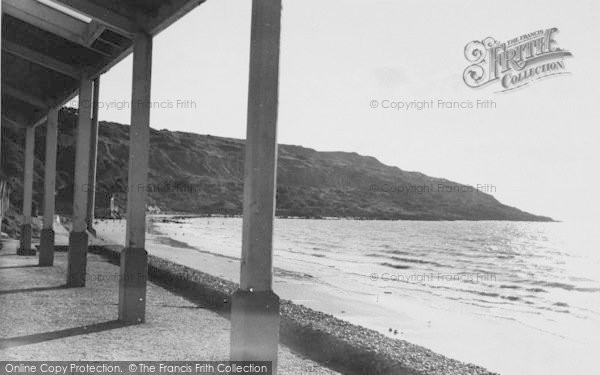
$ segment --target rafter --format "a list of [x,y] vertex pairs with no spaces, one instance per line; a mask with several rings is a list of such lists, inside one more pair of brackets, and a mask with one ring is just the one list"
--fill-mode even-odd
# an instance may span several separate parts
[[2,0],[3,6],[3,12],[37,27],[55,34],[63,38],[78,44],[84,44],[84,37],[88,32],[89,24],[68,15],[34,0]]
[[1,117],[3,121],[10,125],[11,126],[15,127],[20,128],[26,127],[26,125],[15,120],[10,118],[7,116],[3,114]]
[[102,24],[94,20],[90,23],[87,34],[84,38],[85,41],[87,46],[91,46],[100,36],[106,29],[106,27]]
[[[78,74],[91,79],[107,71],[131,53],[132,47],[127,39],[132,39],[138,32],[155,36],[191,11],[206,0],[165,0],[158,9],[146,15],[144,8],[124,2],[111,2],[111,8],[102,1],[88,0],[1,0],[2,12],[29,24],[33,27],[52,33],[59,37],[79,45],[98,54],[97,61],[90,66],[78,70]],[[41,99],[21,89],[3,87],[3,95],[15,97],[36,107],[47,109],[54,106],[59,107],[77,95],[77,90],[64,95],[53,92],[51,97]],[[12,49],[11,52],[36,63],[72,77],[74,67],[61,64],[31,52]],[[40,119],[36,113],[31,124],[39,124],[45,122],[45,115]],[[112,35],[103,34],[104,30],[109,30],[124,37],[112,39]],[[103,43],[94,43],[99,40]]]
[[132,14],[128,16],[124,16],[94,2],[87,0],[51,0],[75,11],[83,14],[104,25],[110,29],[131,39],[135,33],[141,29],[138,25],[148,22],[142,14]]
[[7,84],[3,83],[1,84],[3,94],[5,94],[19,100],[41,109],[46,109],[49,107],[49,103],[45,100],[38,97],[22,91]]
[[70,65],[38,52],[9,41],[5,40],[2,43],[2,49],[8,53],[22,58],[29,61],[65,75],[75,78],[80,78],[80,73],[78,69]]
[[172,0],[174,1],[168,2],[160,8],[157,15],[147,23],[145,28],[148,33],[154,36],[164,30],[201,4],[206,0]]

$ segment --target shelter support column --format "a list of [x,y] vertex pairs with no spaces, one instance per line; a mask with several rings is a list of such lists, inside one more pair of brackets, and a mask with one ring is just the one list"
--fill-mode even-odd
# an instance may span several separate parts
[[272,246],[276,185],[277,152],[278,81],[279,65],[281,0],[253,0],[252,7],[249,93],[248,106],[243,215],[242,252],[240,288],[234,295],[232,300],[231,329],[231,359],[235,361],[248,360],[272,361],[274,374],[277,374],[277,358],[279,335],[279,297],[272,292]]
[[26,128],[25,147],[25,163],[24,168],[23,197],[23,220],[21,230],[20,246],[18,251],[18,255],[35,255],[35,250],[33,250],[31,242],[32,240],[32,197],[33,191],[34,159],[35,135],[35,128],[31,126]]
[[[3,162],[1,149],[2,145],[2,117],[1,119],[2,108],[1,99],[0,102],[0,236],[2,232],[3,215],[6,208],[4,205],[4,189],[7,189],[6,181],[3,181],[4,176],[4,172],[2,162]],[[2,40],[2,15],[1,17],[2,11],[2,3],[0,0],[0,40]],[[0,249],[2,248],[2,244],[0,241]],[[0,77],[1,75],[1,66],[0,68]]]
[[55,246],[53,225],[55,209],[55,193],[56,171],[57,147],[57,142],[58,110],[54,108],[49,110],[47,117],[46,142],[45,159],[44,184],[44,198],[43,221],[43,227],[41,233],[39,252],[39,266],[46,267],[53,265],[54,257],[54,244]]
[[89,157],[90,161],[89,173],[87,191],[87,216],[86,218],[88,231],[95,234],[95,230],[93,228],[93,224],[95,216],[95,206],[96,184],[97,160],[98,134],[98,125],[99,96],[100,82],[100,77],[97,77],[93,82],[94,91],[93,89],[92,115],[90,149]]
[[145,248],[146,201],[149,155],[151,82],[152,62],[152,36],[144,33],[139,33],[135,36],[133,48],[133,69],[131,123],[130,129],[127,209],[126,248],[121,252],[120,267],[119,298],[119,320],[129,323],[143,323],[145,319],[146,293],[146,285],[148,268],[147,255]]
[[79,93],[79,113],[77,127],[74,186],[74,192],[72,226],[69,238],[67,279],[67,287],[81,287],[85,286],[87,260],[88,240],[86,217],[87,213],[87,188],[89,172],[89,150],[91,134],[91,105],[93,82],[87,78],[82,78]]

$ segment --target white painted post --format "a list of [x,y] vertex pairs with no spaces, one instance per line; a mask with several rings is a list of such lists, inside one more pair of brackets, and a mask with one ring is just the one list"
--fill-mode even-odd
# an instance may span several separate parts
[[125,248],[121,253],[119,295],[119,320],[130,323],[141,323],[145,321],[147,266],[147,253],[145,249],[145,231],[147,183],[149,156],[151,81],[152,65],[152,36],[144,33],[139,33],[135,35],[133,50],[133,79],[130,136],[130,145],[128,179],[127,216],[126,241]]
[[69,238],[67,281],[67,287],[81,287],[85,286],[87,260],[88,238],[86,221],[87,209],[87,197],[89,169],[89,150],[91,134],[91,106],[93,82],[87,78],[82,78],[79,93],[79,112],[77,129],[75,165],[73,210],[72,227]]
[[[5,209],[4,204],[4,190],[6,185],[6,181],[4,179],[4,171],[2,163],[2,155],[1,151],[2,141],[2,130],[1,107],[1,102],[0,105],[0,234],[2,233],[2,229],[3,217]],[[0,19],[1,17],[1,4],[0,6]],[[2,248],[2,244],[0,241],[0,249]],[[0,31],[1,29],[1,20],[0,22]],[[0,39],[1,37],[1,30],[0,32]],[[0,69],[0,76],[1,74],[1,67]]]
[[23,186],[23,221],[21,229],[20,249],[19,247],[18,255],[35,255],[35,250],[33,250],[31,245],[32,227],[32,217],[31,219],[32,204],[34,165],[35,130],[35,128],[31,126],[26,128],[25,151],[24,179]]
[[91,131],[90,154],[89,153],[90,162],[88,182],[87,224],[87,230],[95,235],[95,231],[93,228],[93,224],[95,216],[95,205],[96,183],[97,161],[98,133],[99,130],[98,125],[99,117],[98,119],[99,101],[100,77],[97,77],[94,81],[93,86],[94,84],[92,111],[92,127]]
[[240,290],[235,293],[232,300],[231,359],[236,361],[247,360],[273,361],[273,374],[277,374],[277,358],[279,335],[279,297],[272,292],[273,227],[275,208],[277,148],[278,88],[280,37],[281,0],[253,0],[252,12],[249,93],[246,148],[244,198],[244,209]]
[[[4,211],[7,209],[4,206],[4,189],[8,189],[7,184],[9,183],[6,181],[0,181],[0,234],[2,234],[2,224],[4,221]],[[0,179],[4,178],[4,168],[2,165],[2,104],[0,99]],[[0,1],[0,40],[2,40],[2,1]],[[0,76],[2,76],[2,68],[0,65]],[[0,241],[0,249],[2,248],[2,244]]]
[[43,227],[41,233],[39,252],[39,266],[52,266],[54,258],[54,234],[53,227],[55,208],[55,190],[56,174],[57,142],[58,111],[55,107],[48,111],[47,120],[46,139],[45,162],[44,185],[44,198]]
[[[2,177],[4,173],[4,172],[2,164],[2,154],[1,150],[2,142],[2,117],[1,119],[2,108],[1,99],[0,102],[0,177]],[[0,235],[2,231],[3,214],[4,212],[3,202],[0,202]],[[0,1],[0,39],[1,41],[2,33],[2,1]],[[4,195],[0,195],[0,200],[2,200],[3,196]],[[1,75],[1,67],[0,65],[0,77]],[[2,246],[0,242],[0,249],[1,247]]]

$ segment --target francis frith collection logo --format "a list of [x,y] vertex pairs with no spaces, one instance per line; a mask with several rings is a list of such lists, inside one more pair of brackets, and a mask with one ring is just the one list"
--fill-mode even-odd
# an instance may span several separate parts
[[466,45],[464,53],[466,58],[471,64],[464,70],[463,79],[466,85],[472,88],[478,88],[495,83],[499,83],[501,87],[500,91],[507,91],[522,87],[544,78],[566,74],[565,58],[572,56],[571,52],[559,47],[555,38],[558,31],[557,27],[544,30],[538,30],[512,39],[506,42],[500,42],[491,37],[486,38],[480,41],[473,41]]

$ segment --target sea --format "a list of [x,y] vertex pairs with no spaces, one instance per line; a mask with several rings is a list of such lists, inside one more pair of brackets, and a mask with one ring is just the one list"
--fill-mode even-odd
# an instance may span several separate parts
[[[397,221],[276,219],[274,231],[274,290],[279,296],[377,331],[390,337],[421,345],[452,358],[479,365],[502,374],[597,374],[596,356],[600,341],[600,235],[592,224],[552,222],[458,221]],[[239,281],[242,219],[221,217],[175,218],[161,216],[152,218],[148,226],[147,245],[149,252],[230,280]],[[97,229],[100,235],[118,241],[124,230],[124,221],[104,221]]]

